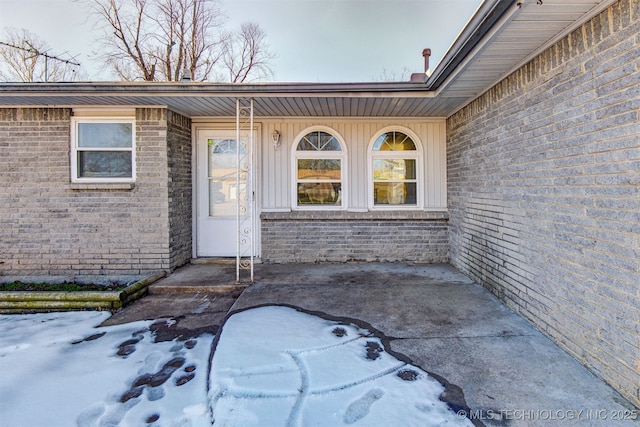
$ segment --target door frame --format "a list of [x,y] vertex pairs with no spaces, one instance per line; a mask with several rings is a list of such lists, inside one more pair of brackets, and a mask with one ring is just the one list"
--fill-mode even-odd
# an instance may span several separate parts
[[[236,124],[233,118],[222,121],[210,121],[194,122],[192,125],[192,162],[191,160],[192,171],[192,249],[193,258],[213,258],[205,256],[199,256],[198,251],[198,208],[200,202],[198,198],[199,191],[198,174],[199,152],[198,145],[200,133],[204,131],[231,131],[236,132]],[[254,153],[252,177],[253,178],[254,202],[254,222],[252,225],[253,229],[254,247],[254,257],[259,258],[261,255],[261,229],[260,217],[262,202],[260,173],[262,138],[262,128],[261,123],[254,122]],[[231,257],[218,257],[221,259],[235,259],[235,256]]]

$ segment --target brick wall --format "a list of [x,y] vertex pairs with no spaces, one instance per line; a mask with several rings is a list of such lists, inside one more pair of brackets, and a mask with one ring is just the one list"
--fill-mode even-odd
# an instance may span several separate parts
[[[184,253],[172,260],[169,225],[169,202],[168,155],[179,158],[179,142],[172,142],[173,152],[167,149],[168,120],[166,109],[137,109],[136,114],[136,148],[137,178],[135,184],[71,184],[70,179],[70,110],[53,108],[1,108],[0,113],[0,217],[0,277],[0,281],[16,278],[57,280],[61,278],[87,281],[102,277],[121,279],[142,276],[158,270],[168,270],[184,258]],[[181,230],[176,241],[186,238]],[[184,139],[181,135],[176,141]]]
[[296,211],[283,213],[270,212],[261,214],[262,248],[262,259],[266,262],[286,263],[291,262],[302,262],[395,261],[444,262],[449,261],[448,218],[446,213],[426,212],[364,212],[360,213],[339,211],[315,212]]
[[169,186],[169,221],[170,267],[173,269],[189,262],[192,257],[192,155],[191,119],[170,111],[168,111],[168,135],[167,139]]
[[448,120],[448,184],[450,211],[451,263],[482,284],[566,349],[569,353],[635,403],[640,405],[640,60],[640,0],[621,0],[531,61]]

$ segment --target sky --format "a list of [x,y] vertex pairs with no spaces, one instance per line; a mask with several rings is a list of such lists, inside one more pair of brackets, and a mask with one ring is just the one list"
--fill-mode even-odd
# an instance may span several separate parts
[[[239,28],[242,22],[257,22],[265,30],[270,48],[277,56],[273,61],[274,81],[289,82],[363,82],[387,80],[391,77],[409,77],[410,72],[423,72],[423,48],[432,48],[431,70],[440,60],[482,0],[219,0],[228,17],[227,29]],[[87,16],[87,9],[77,0],[0,0],[0,35],[7,27],[24,28],[35,33],[50,44],[51,54],[66,57],[67,53],[81,63],[90,80],[113,80],[113,76],[106,72],[92,57],[97,48],[95,22]]]
[[184,340],[168,339],[162,328],[172,324],[171,320],[133,322],[114,326],[98,327],[111,315],[107,312],[83,311],[0,316],[0,427],[101,426],[200,427],[211,426],[212,417],[220,425],[275,427],[312,425],[385,427],[391,425],[430,427],[445,425],[472,427],[465,410],[454,411],[438,398],[445,388],[425,372],[387,352],[380,338],[359,326],[328,320],[287,307],[265,306],[239,312],[228,318],[222,328],[210,363],[214,337],[207,333]]

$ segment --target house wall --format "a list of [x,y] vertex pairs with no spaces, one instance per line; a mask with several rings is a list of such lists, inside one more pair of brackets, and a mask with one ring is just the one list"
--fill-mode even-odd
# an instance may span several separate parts
[[[447,207],[446,174],[446,123],[444,119],[344,119],[327,117],[329,118],[287,118],[276,120],[260,120],[262,127],[260,156],[262,164],[261,179],[262,187],[262,205],[264,211],[283,211],[291,210],[292,200],[292,150],[298,136],[307,129],[316,126],[325,126],[337,132],[344,140],[347,146],[347,170],[348,210],[363,211],[368,210],[367,184],[368,180],[368,147],[376,133],[386,128],[397,127],[408,129],[418,136],[422,145],[425,174],[425,183],[423,195],[426,209],[445,211]],[[271,135],[275,129],[281,133],[281,146],[274,151]]]
[[447,153],[450,220],[451,264],[484,285],[509,306],[524,316],[581,362],[635,403],[640,404],[640,159],[640,0],[622,0],[579,28],[447,120]]
[[[0,181],[3,189],[0,198],[0,280],[64,280],[94,281],[102,277],[113,279],[140,277],[159,270],[169,270],[185,260],[184,241],[190,239],[190,233],[181,229],[170,231],[170,222],[186,217],[178,206],[182,201],[174,194],[187,186],[180,157],[190,155],[190,147],[183,147],[188,123],[162,108],[136,110],[136,150],[137,176],[135,184],[87,184],[71,183],[70,160],[70,122],[72,110],[65,108],[1,108],[0,113]],[[168,171],[168,158],[177,166]],[[166,115],[172,114],[171,125]],[[170,188],[174,198],[168,199]]]
[[[448,216],[446,212],[446,153],[445,121],[441,119],[375,119],[305,118],[289,118],[274,120],[261,120],[261,155],[260,198],[262,206],[261,223],[261,258],[268,262],[418,261],[428,262],[447,262],[449,258],[448,249]],[[424,185],[423,190],[424,208],[419,210],[374,211],[368,208],[368,147],[377,133],[389,127],[411,131],[418,137],[423,151]],[[339,211],[295,210],[292,199],[294,173],[292,169],[292,152],[297,138],[307,129],[318,125],[330,128],[341,137],[347,145],[346,184],[347,208]],[[281,146],[275,151],[271,138],[274,129],[281,133]]]
[[449,261],[448,214],[438,212],[374,212],[352,213],[343,211],[310,213],[297,211],[289,213],[262,213],[262,259],[267,262],[347,262],[351,261],[384,262],[415,261],[436,263]]
[[189,262],[192,257],[192,164],[192,152],[191,119],[171,111],[167,111],[167,127],[168,184],[169,222],[169,238],[170,270]]

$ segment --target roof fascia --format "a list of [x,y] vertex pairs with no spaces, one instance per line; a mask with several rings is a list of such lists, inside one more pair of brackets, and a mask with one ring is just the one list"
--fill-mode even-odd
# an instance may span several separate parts
[[603,0],[587,13],[586,13],[579,19],[575,21],[569,26],[552,38],[506,72],[488,87],[492,87],[501,81],[506,77],[522,67],[533,59],[581,26],[620,0]]
[[451,46],[445,55],[435,68],[433,72],[426,82],[427,87],[431,90],[437,90],[459,66],[501,19],[503,15],[516,4],[516,0],[485,0],[478,8]]
[[10,83],[0,84],[0,97],[21,96],[125,96],[129,97],[144,96],[188,97],[214,96],[235,98],[242,97],[354,97],[392,98],[433,97],[435,93],[427,90],[425,83],[404,82],[382,83],[279,83],[245,84],[193,83],[158,82],[132,83],[128,82],[91,82],[87,83]]

